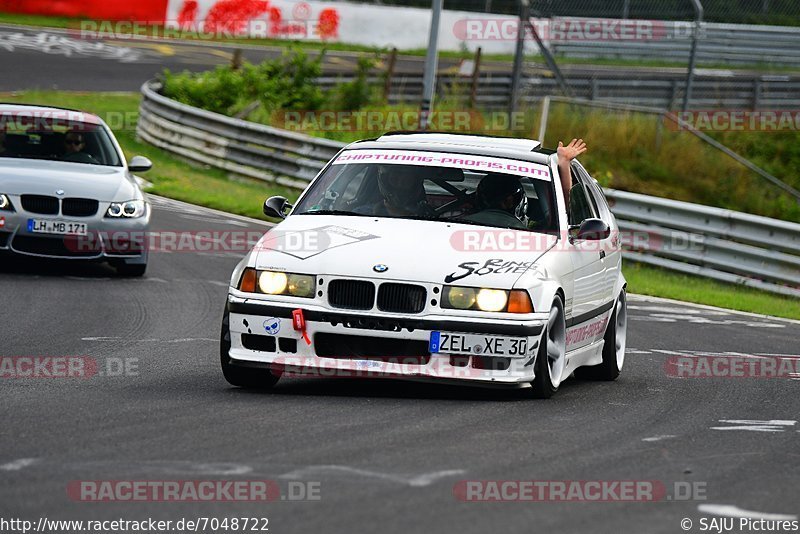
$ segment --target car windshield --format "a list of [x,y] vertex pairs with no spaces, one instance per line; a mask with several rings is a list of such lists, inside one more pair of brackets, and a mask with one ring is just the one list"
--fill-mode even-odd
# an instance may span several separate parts
[[118,167],[122,166],[119,155],[106,128],[99,124],[54,118],[34,117],[33,121],[30,113],[24,117],[19,113],[0,114],[0,158],[11,158],[45,160]]
[[552,178],[549,168],[545,165],[508,159],[432,152],[352,150],[342,153],[304,195],[292,215],[346,215],[431,220],[541,232],[554,232],[558,227]]

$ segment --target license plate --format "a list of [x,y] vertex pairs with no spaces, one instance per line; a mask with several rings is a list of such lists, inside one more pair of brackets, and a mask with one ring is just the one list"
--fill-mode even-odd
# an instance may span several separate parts
[[66,221],[50,220],[28,219],[28,231],[32,233],[37,233],[61,235],[73,235],[86,236],[88,232],[86,223],[79,223]]
[[445,353],[463,355],[472,355],[506,357],[523,357],[527,355],[528,347],[528,342],[527,338],[492,336],[452,333],[445,333],[436,331],[431,333],[429,347],[430,353]]

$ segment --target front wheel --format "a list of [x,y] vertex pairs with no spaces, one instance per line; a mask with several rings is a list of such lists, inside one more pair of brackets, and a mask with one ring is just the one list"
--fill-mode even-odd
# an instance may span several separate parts
[[280,378],[273,374],[270,370],[266,369],[253,368],[234,365],[230,357],[229,353],[231,345],[231,336],[229,324],[229,314],[226,309],[223,316],[220,341],[220,355],[222,372],[227,382],[234,386],[250,389],[257,389],[268,390],[273,388]]
[[563,299],[559,295],[553,302],[545,331],[535,361],[535,377],[532,384],[534,398],[550,398],[558,390],[566,364],[566,329]]
[[595,366],[581,368],[576,371],[576,376],[583,379],[593,380],[612,381],[618,378],[624,365],[627,337],[627,309],[626,292],[624,288],[620,294],[613,312],[610,318],[604,339],[602,358],[602,363]]

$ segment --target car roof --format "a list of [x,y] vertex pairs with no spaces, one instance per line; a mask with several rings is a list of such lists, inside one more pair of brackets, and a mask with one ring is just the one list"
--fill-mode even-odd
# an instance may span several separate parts
[[533,162],[547,165],[548,156],[554,152],[542,149],[539,141],[526,139],[452,133],[432,132],[390,132],[376,139],[356,142],[346,146],[347,150],[370,149],[411,150],[442,152],[499,157]]
[[54,119],[73,122],[81,122],[96,125],[105,124],[100,117],[94,114],[79,110],[49,106],[44,106],[28,104],[12,103],[0,103],[0,114],[12,114],[25,116],[30,115],[47,119]]

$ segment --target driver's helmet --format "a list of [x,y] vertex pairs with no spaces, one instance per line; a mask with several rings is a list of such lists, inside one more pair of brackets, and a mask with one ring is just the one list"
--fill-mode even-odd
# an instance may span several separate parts
[[378,178],[379,189],[387,204],[399,209],[411,209],[424,202],[426,197],[422,178],[417,167],[413,166],[391,165],[381,165],[379,169]]
[[[481,180],[477,188],[476,193],[478,208],[482,210],[491,209],[506,211],[526,225],[528,221],[527,213],[528,201],[525,191],[519,179],[509,175],[489,174]],[[507,203],[510,196],[512,201]]]

